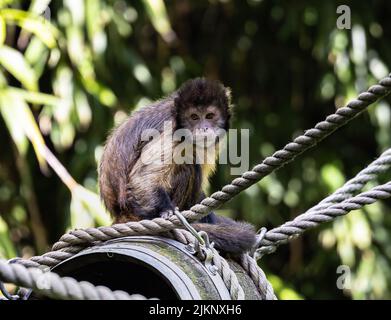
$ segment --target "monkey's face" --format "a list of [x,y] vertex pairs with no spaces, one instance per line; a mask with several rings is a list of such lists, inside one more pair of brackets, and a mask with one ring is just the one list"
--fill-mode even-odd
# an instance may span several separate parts
[[225,133],[224,127],[226,129],[228,120],[217,106],[212,105],[208,106],[189,107],[185,110],[180,118],[182,126],[187,129],[192,133],[193,143],[198,146],[209,147],[214,146]]
[[210,147],[214,146],[220,137],[224,135],[229,126],[230,110],[230,91],[219,82],[202,78],[199,78],[190,80],[183,84],[177,92],[174,105],[174,112],[176,120],[177,129],[186,129],[190,131],[192,135],[192,141],[199,147]]

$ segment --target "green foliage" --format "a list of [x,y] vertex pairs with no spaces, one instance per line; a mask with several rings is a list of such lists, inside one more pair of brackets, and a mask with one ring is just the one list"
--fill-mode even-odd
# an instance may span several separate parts
[[4,220],[0,217],[0,258],[3,259],[10,259],[14,257],[15,257],[16,252],[15,248],[10,239],[8,228],[8,227]]
[[[0,256],[30,255],[42,253],[69,228],[109,224],[110,220],[97,195],[97,167],[108,132],[125,118],[129,112],[173,91],[186,79],[202,75],[219,79],[232,88],[235,107],[234,128],[250,128],[250,163],[254,164],[281,147],[294,136],[309,128],[388,73],[391,62],[390,38],[391,22],[388,15],[391,5],[388,1],[362,2],[347,1],[352,13],[352,30],[336,29],[338,1],[311,2],[307,1],[162,1],[87,0],[83,1],[9,1],[0,2]],[[292,299],[315,298],[391,298],[391,218],[390,201],[381,201],[308,233],[271,255],[263,258],[262,263],[280,298]],[[384,149],[391,146],[391,117],[390,98],[386,98],[322,143],[317,149],[306,153],[291,164],[248,189],[222,208],[221,213],[269,228],[278,225],[311,207],[354,175]],[[339,290],[336,285],[338,265],[347,264],[352,270],[351,290]],[[210,191],[216,190],[232,179],[228,165],[221,165],[210,186]],[[387,174],[378,181],[386,181],[391,175]]]

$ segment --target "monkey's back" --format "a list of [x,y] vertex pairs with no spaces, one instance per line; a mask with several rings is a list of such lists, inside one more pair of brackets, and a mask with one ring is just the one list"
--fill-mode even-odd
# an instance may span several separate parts
[[[154,129],[162,133],[165,121],[170,121],[172,114],[172,109],[173,101],[172,96],[145,107],[131,114],[128,119],[114,130],[109,137],[106,143],[99,167],[99,180],[100,194],[103,201],[108,210],[115,217],[132,211],[128,200],[127,191],[129,183],[129,178],[133,168],[139,159],[142,149],[148,142],[141,140],[142,134],[146,129]],[[131,214],[128,219],[132,219]]]

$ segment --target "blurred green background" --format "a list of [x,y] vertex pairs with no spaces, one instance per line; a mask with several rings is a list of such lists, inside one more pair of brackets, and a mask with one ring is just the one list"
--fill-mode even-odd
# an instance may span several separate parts
[[[250,128],[250,164],[254,165],[345,103],[389,73],[391,64],[391,1],[284,1],[252,0],[168,1],[159,0],[13,1],[1,0],[0,8],[0,258],[43,254],[69,228],[110,224],[110,220],[97,197],[97,166],[108,132],[134,109],[171,92],[187,79],[202,76],[219,79],[232,89],[235,112],[233,128]],[[315,229],[263,259],[261,265],[271,281],[280,299],[340,299],[391,298],[391,201],[382,201]],[[391,144],[391,98],[386,98],[294,162],[245,191],[222,208],[219,213],[271,228],[302,213],[340,186]],[[336,28],[337,8],[342,3],[351,8],[352,27],[349,31]],[[339,290],[336,285],[338,265],[351,267],[351,290]],[[232,179],[228,166],[221,165],[212,180],[209,191],[217,190]],[[380,178],[380,183],[391,179],[389,174]]]

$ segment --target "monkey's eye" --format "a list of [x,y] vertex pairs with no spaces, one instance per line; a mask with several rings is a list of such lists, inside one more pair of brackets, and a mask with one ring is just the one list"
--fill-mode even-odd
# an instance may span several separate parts
[[214,113],[210,113],[206,114],[206,119],[213,119],[215,115]]
[[196,114],[191,114],[191,116],[190,116],[192,120],[199,120],[199,116]]

